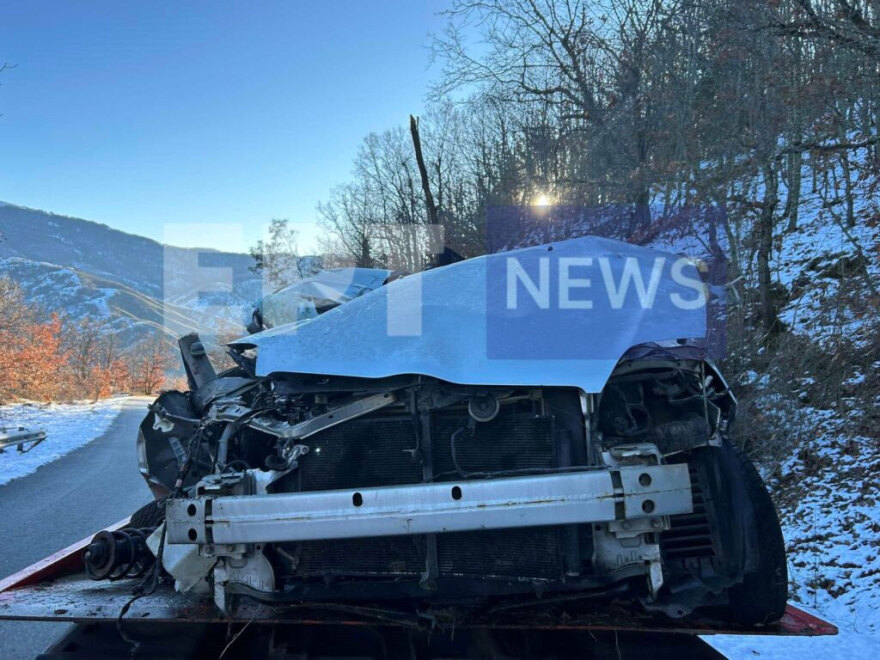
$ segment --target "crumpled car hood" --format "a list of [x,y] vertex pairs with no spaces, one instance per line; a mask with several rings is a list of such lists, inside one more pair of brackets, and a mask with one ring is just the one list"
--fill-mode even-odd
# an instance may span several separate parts
[[232,346],[257,349],[257,376],[284,372],[370,378],[417,374],[465,385],[577,387],[588,393],[600,392],[619,358],[631,347],[647,342],[704,338],[706,334],[706,294],[693,263],[673,255],[607,239],[584,237],[547,245],[489,255],[404,277],[313,319],[268,330],[233,342]]

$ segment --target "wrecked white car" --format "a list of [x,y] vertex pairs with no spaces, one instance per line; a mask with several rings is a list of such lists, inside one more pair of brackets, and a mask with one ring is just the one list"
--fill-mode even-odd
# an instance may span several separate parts
[[754,467],[726,438],[737,404],[723,377],[705,356],[705,297],[692,262],[604,239],[583,238],[475,259],[405,277],[300,323],[282,326],[234,342],[230,348],[238,368],[216,375],[195,335],[180,340],[191,391],[163,393],[151,407],[137,438],[141,472],[160,503],[133,516],[140,565],[93,552],[90,571],[97,578],[125,576],[158,556],[179,590],[201,591],[228,612],[242,596],[281,606],[303,602],[378,603],[390,610],[489,612],[562,603],[569,608],[625,607],[681,618],[698,609],[747,624],[779,619],[788,592],[784,549],[776,512]]

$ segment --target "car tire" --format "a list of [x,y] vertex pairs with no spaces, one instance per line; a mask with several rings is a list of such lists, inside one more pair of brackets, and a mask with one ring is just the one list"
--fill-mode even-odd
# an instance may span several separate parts
[[778,516],[770,495],[753,462],[733,444],[725,441],[722,451],[729,452],[732,459],[729,464],[735,465],[752,506],[757,535],[760,540],[755,569],[745,575],[742,582],[728,589],[730,620],[751,625],[768,623],[780,619],[785,611],[788,595],[788,576],[784,542]]
[[165,498],[159,500],[155,500],[137,510],[130,518],[129,527],[141,529],[158,527],[165,520]]

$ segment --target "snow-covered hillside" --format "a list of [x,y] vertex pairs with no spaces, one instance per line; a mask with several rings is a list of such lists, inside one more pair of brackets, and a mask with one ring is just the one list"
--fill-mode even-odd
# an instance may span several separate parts
[[777,476],[770,476],[768,480],[780,512],[788,557],[791,601],[837,625],[840,631],[837,637],[811,638],[783,638],[714,636],[706,639],[731,659],[759,658],[800,659],[826,658],[838,653],[847,658],[873,658],[880,649],[880,478],[880,448],[875,438],[852,434],[852,428],[859,420],[828,410],[818,410],[807,406],[800,413],[810,420],[813,434],[804,447],[784,462]]
[[24,288],[27,299],[51,313],[56,312],[76,321],[86,319],[103,321],[108,332],[122,332],[125,340],[133,340],[148,330],[163,327],[171,338],[196,330],[208,334],[230,335],[242,332],[250,310],[262,293],[262,282],[248,270],[253,260],[247,255],[164,246],[152,240],[124,233],[96,223],[6,204],[0,206],[0,226],[4,239],[0,241],[0,275],[8,275]]
[[[706,639],[731,658],[824,658],[835,653],[851,658],[873,657],[880,648],[880,435],[877,412],[880,408],[880,295],[880,204],[871,179],[853,181],[853,210],[849,219],[843,201],[818,192],[810,158],[804,157],[797,227],[780,218],[777,222],[771,266],[783,333],[766,346],[740,341],[728,345],[732,365],[747,369],[741,373],[727,371],[741,404],[736,433],[758,461],[780,513],[788,556],[791,601],[837,624],[841,634],[834,638],[710,637]],[[501,249],[590,234],[633,241],[668,252],[710,261],[713,244],[731,260],[731,240],[737,241],[742,279],[723,287],[730,309],[750,294],[747,283],[754,282],[753,210],[730,208],[726,219],[703,209],[669,210],[659,203],[652,209],[655,219],[649,231],[631,233],[628,208],[557,209],[554,221],[504,208],[497,219],[504,232],[493,247]],[[760,180],[743,184],[743,196],[760,200],[764,193]],[[781,215],[789,193],[782,182],[778,211]]]
[[[762,467],[780,513],[789,561],[791,600],[835,623],[841,630],[837,639],[710,638],[713,644],[731,658],[823,658],[836,653],[849,658],[874,657],[880,648],[880,439],[875,412],[880,409],[880,348],[877,344],[880,270],[880,203],[867,180],[855,184],[853,224],[814,190],[808,160],[804,166],[798,224],[794,232],[780,222],[771,266],[780,294],[780,318],[789,331],[772,350],[755,347],[760,371],[740,380],[738,394],[753,407],[747,419],[766,419],[759,431],[781,435]],[[671,232],[654,238],[654,246],[704,257],[705,242]]]

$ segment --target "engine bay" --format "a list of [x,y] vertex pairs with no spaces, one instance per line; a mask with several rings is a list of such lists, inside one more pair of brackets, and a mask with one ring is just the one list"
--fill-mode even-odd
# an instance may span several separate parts
[[164,392],[151,406],[137,437],[140,470],[158,501],[147,524],[124,532],[133,540],[130,554],[119,550],[115,568],[97,546],[92,551],[93,577],[130,577],[159,569],[181,591],[201,592],[226,613],[243,597],[280,605],[312,601],[396,603],[406,607],[502,608],[537,602],[553,594],[584,606],[616,602],[674,617],[685,616],[697,608],[733,608],[731,594],[756,568],[761,540],[748,515],[755,509],[724,435],[735,412],[735,399],[712,364],[692,357],[688,347],[655,347],[624,357],[599,395],[563,387],[483,387],[458,385],[423,376],[370,379],[300,374],[253,375],[246,354],[235,352],[238,368],[216,375],[195,335],[180,340],[191,390]]

